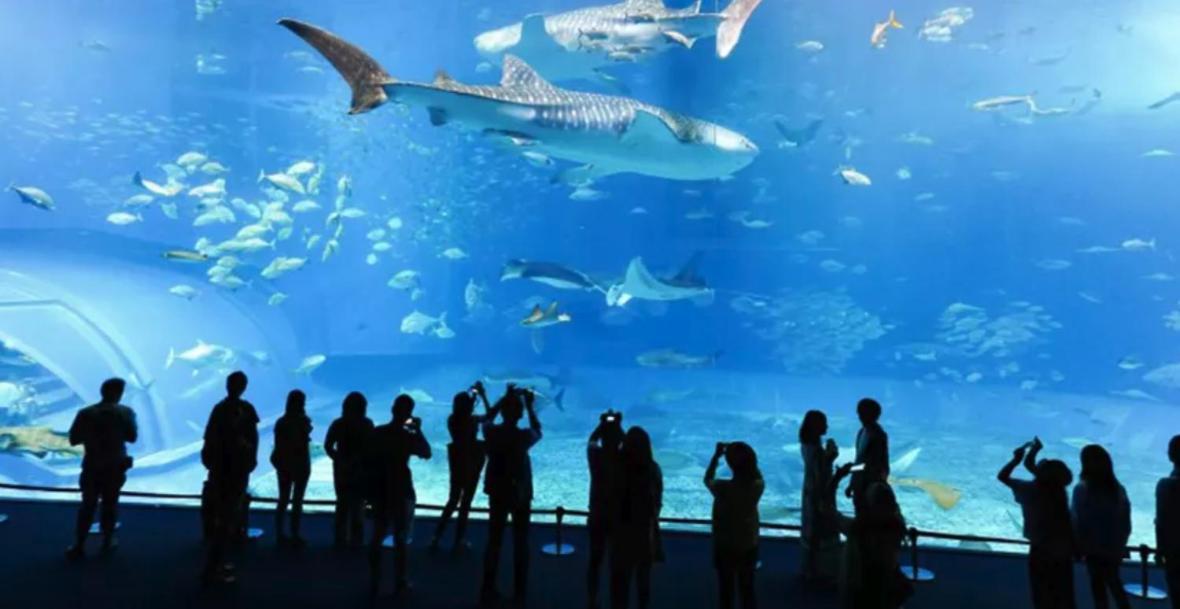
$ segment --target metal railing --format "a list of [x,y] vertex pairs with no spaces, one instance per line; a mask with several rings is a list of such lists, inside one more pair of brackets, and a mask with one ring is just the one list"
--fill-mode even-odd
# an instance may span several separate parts
[[[919,567],[919,539],[1028,546],[1029,542],[1024,539],[1019,539],[923,530],[909,526],[907,533],[911,564],[903,566],[903,572],[914,581],[928,581],[933,578],[931,573]],[[1126,548],[1129,555],[1138,555],[1140,564],[1140,583],[1127,586],[1128,591],[1145,598],[1160,599],[1159,592],[1149,586],[1149,558],[1156,553],[1156,549],[1144,544]],[[566,515],[588,519],[590,512],[583,510],[574,510],[559,506],[552,508],[535,508],[531,513],[555,517],[555,555],[564,555],[563,530]],[[0,489],[18,491],[63,494],[79,494],[81,489],[68,487],[51,487],[0,482]],[[201,495],[136,491],[122,491],[121,496],[134,498],[191,501],[201,501]],[[660,524],[696,526],[711,526],[712,520],[680,517],[659,517]],[[770,531],[801,532],[801,525],[784,523],[759,522],[760,529]],[[335,499],[305,499],[303,505],[322,506],[335,506]],[[250,496],[250,503],[278,504],[278,498]],[[445,506],[429,504],[416,504],[416,509],[442,512]],[[488,508],[472,506],[470,512],[488,514]]]

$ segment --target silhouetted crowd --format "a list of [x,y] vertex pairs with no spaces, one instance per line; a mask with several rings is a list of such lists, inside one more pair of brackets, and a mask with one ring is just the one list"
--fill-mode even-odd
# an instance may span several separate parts
[[[804,479],[801,512],[802,577],[811,585],[837,585],[844,608],[898,609],[914,592],[898,561],[908,530],[891,485],[888,435],[880,424],[881,404],[867,397],[856,404],[860,424],[853,461],[837,467],[838,449],[822,411],[807,411],[799,430]],[[1130,607],[1118,572],[1131,531],[1130,504],[1107,451],[1097,444],[1081,449],[1079,483],[1066,495],[1074,477],[1066,463],[1056,459],[1037,460],[1043,444],[1036,438],[1016,449],[998,475],[1022,508],[1033,606],[1038,609],[1074,608],[1073,562],[1084,559],[1097,609]],[[482,475],[490,513],[479,602],[496,606],[501,600],[496,584],[504,536],[511,519],[513,552],[513,603],[523,604],[527,595],[533,486],[530,450],[543,436],[532,390],[510,385],[493,404],[481,382],[455,395],[447,422],[450,493],[429,545],[437,551],[453,518],[452,552],[469,550],[466,533],[472,502]],[[389,422],[376,426],[368,417],[366,396],[353,391],[343,399],[342,413],[327,430],[323,448],[332,461],[335,496],[335,543],[340,549],[368,544],[371,597],[380,592],[382,547],[388,535],[393,541],[395,595],[410,590],[407,561],[416,501],[410,458],[431,459],[432,453],[410,395],[395,398]],[[588,606],[599,608],[603,564],[609,565],[608,596],[611,609],[650,606],[651,569],[665,559],[659,524],[664,482],[648,433],[639,426],[624,428],[622,412],[607,410],[589,437],[586,454],[590,481],[588,530],[590,542],[587,581]],[[259,416],[244,396],[249,381],[242,371],[228,375],[225,398],[214,406],[205,429],[201,460],[208,472],[202,493],[201,512],[207,546],[202,580],[205,585],[234,582],[238,575],[226,556],[231,545],[245,537],[249,478],[257,464]],[[760,533],[759,503],[765,487],[755,451],[744,442],[719,442],[705,471],[704,484],[712,496],[713,558],[718,580],[718,607],[754,609]],[[85,446],[80,482],[82,498],[69,558],[82,559],[86,538],[100,501],[103,551],[114,549],[119,493],[133,462],[125,447],[138,438],[134,411],[119,404],[126,384],[112,378],[101,385],[102,401],[79,411],[69,432],[71,444]],[[280,545],[300,547],[304,495],[310,478],[312,425],[303,391],[288,394],[285,412],[275,423],[271,456],[280,489],[274,524]],[[1156,559],[1165,569],[1169,590],[1180,593],[1180,438],[1168,444],[1173,471],[1158,482],[1156,497]],[[851,516],[838,512],[836,498],[844,479],[854,510]],[[1012,477],[1022,463],[1032,480]],[[364,535],[366,513],[373,522],[367,540]],[[716,476],[723,459],[731,475]]]

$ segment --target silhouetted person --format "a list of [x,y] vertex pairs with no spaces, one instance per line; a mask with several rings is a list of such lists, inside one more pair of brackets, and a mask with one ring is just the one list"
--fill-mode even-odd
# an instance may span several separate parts
[[364,395],[358,392],[350,392],[342,402],[342,416],[331,423],[325,438],[324,447],[326,453],[333,462],[333,482],[336,499],[335,512],[335,543],[338,548],[347,545],[360,545],[363,541],[363,511],[365,491],[365,473],[364,452],[367,441],[374,428],[374,424],[366,415],[367,401]]
[[383,541],[387,532],[392,531],[394,544],[395,594],[402,594],[411,588],[407,577],[408,542],[412,529],[416,498],[409,461],[412,456],[428,460],[431,456],[431,448],[421,431],[421,419],[413,416],[414,400],[403,393],[395,399],[392,409],[393,418],[389,423],[376,427],[370,435],[366,450],[371,488],[370,497],[374,518],[374,526],[370,539],[369,553],[370,573],[370,596],[376,596],[379,586],[380,576],[379,572]]
[[1021,446],[1013,452],[1013,457],[998,473],[997,478],[1011,489],[1022,509],[1024,536],[1030,541],[1029,562],[1029,576],[1034,609],[1075,609],[1075,602],[1072,558],[1075,550],[1066,490],[1072,482],[1072,473],[1062,461],[1049,459],[1031,465],[1035,472],[1033,481],[1014,479],[1011,475],[1030,449],[1040,442],[1034,441]]
[[[485,551],[483,580],[481,586],[481,602],[487,604],[496,602],[499,596],[496,587],[499,561],[507,519],[511,517],[513,529],[514,579],[514,599],[521,604],[526,599],[530,547],[528,541],[533,493],[531,461],[528,452],[542,437],[541,424],[534,410],[535,395],[532,391],[519,389],[510,384],[505,394],[489,412],[482,424],[488,455],[484,489],[489,501],[489,537]],[[526,430],[517,427],[522,415],[527,411],[529,426]],[[496,425],[495,420],[498,415],[503,417],[503,423]]]
[[[754,577],[758,559],[759,529],[758,503],[764,490],[764,480],[758,468],[756,454],[750,446],[742,442],[719,443],[705,473],[704,483],[713,495],[712,526],[714,549],[714,561],[719,581],[719,608],[730,609],[734,606],[734,595],[739,596],[743,609],[756,609]],[[716,471],[723,455],[732,474],[732,479],[716,480]]]
[[1155,521],[1156,533],[1157,561],[1165,567],[1166,579],[1173,609],[1180,609],[1180,435],[1172,437],[1168,447],[1168,455],[1173,467],[1171,475],[1160,480],[1156,489],[1156,514]]
[[244,517],[242,507],[245,502],[250,474],[257,465],[258,435],[257,427],[259,419],[253,406],[242,398],[248,384],[248,378],[242,371],[236,371],[226,378],[227,397],[214,406],[205,429],[201,459],[208,472],[207,486],[210,498],[213,535],[209,543],[203,575],[206,584],[216,581],[231,582],[236,579],[231,566],[225,562],[226,547],[241,529]]
[[[853,519],[838,513],[833,502],[824,506],[833,516],[839,529],[847,538],[844,548],[844,562],[840,584],[843,608],[852,609],[898,609],[913,593],[912,585],[901,571],[899,558],[902,544],[906,534],[906,525],[891,487],[884,481],[872,481],[864,490],[864,506]],[[846,464],[836,471],[829,486],[833,496],[841,480],[851,472],[852,464]]]
[[486,458],[485,444],[479,440],[479,426],[484,417],[473,414],[477,397],[484,403],[485,417],[489,406],[483,384],[477,381],[469,391],[454,395],[452,406],[452,413],[446,421],[451,440],[447,447],[450,487],[448,498],[431,541],[431,548],[436,549],[453,514],[458,510],[453,552],[469,549],[470,545],[465,536],[471,507]]
[[652,565],[663,557],[658,521],[662,505],[663,484],[662,471],[654,459],[649,435],[641,427],[632,427],[627,432],[623,443],[621,465],[618,474],[611,512],[612,521],[610,540],[611,590],[611,609],[626,609],[629,605],[632,580],[635,584],[639,609],[647,609],[650,605],[650,577]]
[[[300,547],[306,544],[300,534],[304,497],[311,471],[310,446],[312,423],[305,410],[306,396],[301,390],[294,390],[288,393],[284,414],[274,424],[274,446],[270,459],[275,469],[278,482],[279,495],[276,513],[276,536],[279,543],[291,542]],[[290,538],[286,534],[285,519],[289,504],[292,504]]]
[[1085,558],[1096,609],[1105,609],[1109,606],[1107,591],[1119,609],[1129,609],[1130,605],[1119,571],[1131,532],[1131,506],[1125,490],[1115,475],[1111,457],[1105,449],[1097,445],[1086,445],[1080,453],[1081,467],[1079,482],[1073,489],[1071,508],[1077,551]]
[[857,403],[857,414],[862,426],[857,436],[855,464],[865,466],[857,471],[853,471],[850,482],[845,494],[853,500],[854,508],[859,510],[862,504],[862,492],[872,481],[887,481],[890,471],[888,436],[879,423],[882,412],[881,404],[871,398],[864,398]]
[[126,443],[136,441],[138,433],[135,412],[120,403],[126,385],[122,379],[112,378],[103,382],[100,389],[101,401],[78,411],[69,431],[69,439],[71,446],[84,445],[84,455],[79,483],[82,493],[82,501],[77,517],[74,543],[66,553],[72,558],[81,558],[84,554],[84,545],[100,499],[102,503],[100,526],[103,536],[103,550],[108,551],[118,545],[114,537],[120,491],[126,480],[126,473],[132,466],[132,459],[127,454]]
[[587,572],[588,606],[592,609],[599,608],[599,584],[601,568],[604,561],[614,519],[610,509],[616,504],[612,496],[617,488],[617,480],[623,444],[622,414],[609,409],[600,415],[600,422],[589,437],[587,448],[587,458],[590,480],[587,528],[589,536],[589,560]]
[[828,422],[823,412],[812,410],[805,414],[799,430],[800,450],[804,468],[801,513],[801,525],[802,573],[805,580],[811,581],[835,577],[839,551],[840,541],[835,519],[835,487],[831,484],[833,476],[833,465],[840,452],[832,438],[823,443],[823,437],[828,431]]

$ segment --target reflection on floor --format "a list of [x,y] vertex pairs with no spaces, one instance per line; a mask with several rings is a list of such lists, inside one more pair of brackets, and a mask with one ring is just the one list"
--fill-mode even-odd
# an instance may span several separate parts
[[[0,525],[0,546],[10,549],[0,554],[0,582],[4,607],[158,608],[163,607],[248,607],[253,608],[365,607],[367,568],[363,552],[337,553],[330,548],[331,517],[327,515],[310,516],[305,527],[310,546],[300,553],[279,552],[274,546],[271,513],[255,512],[252,524],[266,529],[265,538],[243,550],[237,560],[241,579],[235,586],[201,591],[197,575],[202,557],[197,510],[185,508],[128,507],[122,512],[121,545],[114,555],[103,557],[92,554],[80,565],[65,562],[62,552],[68,541],[75,504],[3,501],[0,508],[10,519]],[[921,561],[938,575],[937,581],[922,585],[907,609],[959,609],[1019,607],[1028,606],[1025,564],[1021,558],[956,552],[926,551]],[[420,544],[412,549],[411,574],[416,590],[399,606],[423,609],[474,608],[485,531],[481,521],[472,526],[473,553],[457,557],[430,554]],[[708,537],[696,534],[666,534],[668,560],[653,571],[653,609],[712,607],[715,587]],[[585,606],[584,582],[586,542],[582,528],[567,530],[567,539],[578,548],[573,557],[554,558],[533,554],[529,608],[538,609],[574,609]],[[838,607],[835,592],[807,591],[797,579],[798,547],[793,541],[775,539],[762,542],[763,568],[757,579],[762,606],[804,609]],[[537,526],[531,541],[534,548],[552,540],[552,528]],[[419,518],[417,540],[428,539],[432,520]],[[1079,568],[1077,579],[1079,599],[1084,597],[1085,576]],[[381,598],[377,606],[395,606],[393,598]],[[509,575],[502,570],[502,588],[507,588]],[[1127,568],[1124,576],[1133,577],[1134,569]]]

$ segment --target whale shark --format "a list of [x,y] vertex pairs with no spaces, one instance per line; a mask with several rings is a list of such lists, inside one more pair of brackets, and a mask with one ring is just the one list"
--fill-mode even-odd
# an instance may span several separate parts
[[614,64],[637,62],[672,48],[692,48],[698,39],[716,36],[716,54],[723,59],[729,56],[738,42],[746,22],[762,0],[732,0],[723,12],[702,12],[700,0],[685,8],[675,9],[666,7],[662,0],[627,0],[613,5],[589,7],[551,15],[534,14],[517,23],[482,33],[474,39],[475,48],[487,58],[500,62],[507,52],[527,61],[548,78],[559,81],[578,79],[614,81],[603,69]]
[[590,291],[603,289],[585,274],[579,271],[554,263],[514,259],[507,262],[502,270],[501,281],[520,278],[532,280],[555,288],[569,290],[585,290]]
[[672,301],[689,299],[701,304],[710,304],[714,296],[714,290],[708,287],[703,280],[698,277],[695,270],[699,259],[699,254],[691,259],[678,274],[670,278],[659,279],[649,271],[640,257],[633,258],[628,265],[623,281],[610,287],[605,295],[608,306],[624,306],[633,299],[657,301]]
[[431,84],[397,81],[360,48],[316,26],[284,18],[279,23],[310,44],[330,62],[350,86],[352,93],[350,114],[365,113],[389,102],[425,107],[434,126],[452,122],[509,141],[520,150],[540,152],[551,157],[581,164],[562,173],[560,179],[570,185],[585,185],[600,177],[618,173],[631,173],[676,180],[706,180],[727,177],[747,166],[758,153],[758,147],[744,136],[730,129],[625,97],[572,91],[553,86],[522,60],[510,55],[504,58],[502,79],[498,86],[461,84],[440,70]]

